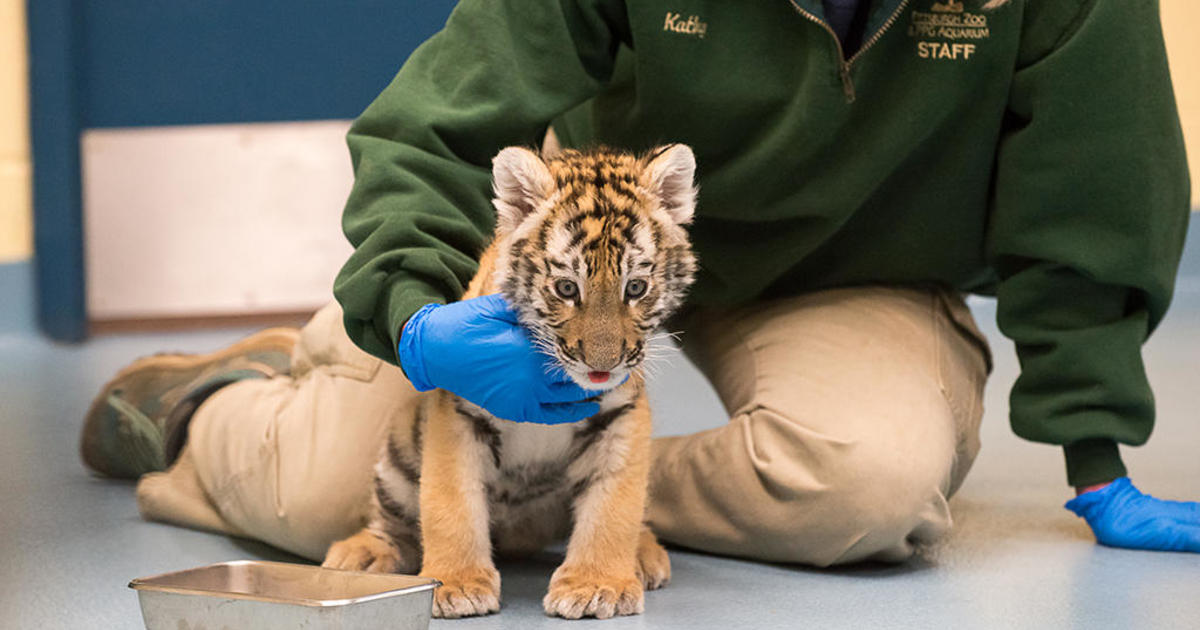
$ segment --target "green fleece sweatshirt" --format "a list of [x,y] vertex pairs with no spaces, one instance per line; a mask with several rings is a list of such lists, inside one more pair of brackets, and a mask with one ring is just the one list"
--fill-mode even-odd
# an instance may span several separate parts
[[348,134],[357,179],[344,213],[344,230],[356,248],[334,286],[350,337],[367,352],[394,362],[398,333],[409,316],[425,303],[455,300],[471,277],[494,224],[489,192],[490,159],[502,146],[538,144],[551,122],[567,146],[594,142],[640,150],[664,142],[685,142],[696,150],[700,195],[692,236],[703,268],[692,293],[692,305],[738,304],[849,284],[934,284],[998,297],[999,327],[1015,342],[1023,370],[1011,394],[1011,426],[1023,438],[1065,446],[1069,483],[1086,486],[1125,474],[1116,443],[1141,445],[1151,432],[1155,409],[1139,350],[1168,308],[1189,214],[1186,160],[1160,29],[1158,3],[1152,0],[1018,0],[986,12],[982,0],[874,0],[862,48],[848,61],[822,16],[820,0],[767,0],[751,3],[704,0],[463,0],[442,30],[417,50]]

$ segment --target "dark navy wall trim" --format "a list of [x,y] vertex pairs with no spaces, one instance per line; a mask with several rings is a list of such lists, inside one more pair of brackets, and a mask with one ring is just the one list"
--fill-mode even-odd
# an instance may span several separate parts
[[77,47],[82,24],[73,0],[28,0],[27,7],[30,52],[31,128],[34,161],[33,178],[34,230],[34,271],[37,290],[37,319],[42,330],[53,339],[78,342],[86,336],[87,322],[84,281],[79,142],[81,116]]
[[414,49],[442,26],[454,5],[454,0],[206,0],[199,2],[165,2],[158,0],[85,1],[81,0],[28,0],[34,176],[35,267],[40,327],[53,338],[66,341],[83,340],[87,330],[79,150],[80,132],[89,128],[354,118],[380,92]]

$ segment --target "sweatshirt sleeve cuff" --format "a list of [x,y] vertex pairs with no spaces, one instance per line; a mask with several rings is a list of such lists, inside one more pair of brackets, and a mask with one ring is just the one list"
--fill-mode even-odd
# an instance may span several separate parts
[[383,339],[389,339],[393,356],[391,362],[399,366],[400,362],[398,347],[404,325],[419,309],[428,304],[443,304],[447,301],[434,291],[426,283],[414,280],[405,280],[393,283],[387,290],[386,299],[380,300],[375,318],[376,326],[386,326],[386,330],[376,330]]
[[1064,446],[1068,483],[1074,487],[1086,486],[1109,482],[1125,476],[1127,472],[1120,456],[1117,443],[1112,440],[1103,438],[1081,440]]

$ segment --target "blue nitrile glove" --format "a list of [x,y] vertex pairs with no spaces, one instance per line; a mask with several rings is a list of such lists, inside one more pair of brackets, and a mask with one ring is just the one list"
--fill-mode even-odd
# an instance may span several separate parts
[[537,349],[502,295],[489,295],[444,305],[430,304],[421,308],[405,324],[398,346],[399,361],[414,387],[420,391],[442,388],[485,409],[497,417],[514,421],[553,424],[578,421],[598,413],[599,405],[594,402],[579,402],[599,393],[583,389],[559,370],[548,370],[552,358]]
[[1065,507],[1085,519],[1093,531],[1098,542],[1108,546],[1142,550],[1185,551],[1200,553],[1200,503],[1161,500],[1141,493],[1127,477],[1123,477],[1102,488],[1083,493],[1066,503]]

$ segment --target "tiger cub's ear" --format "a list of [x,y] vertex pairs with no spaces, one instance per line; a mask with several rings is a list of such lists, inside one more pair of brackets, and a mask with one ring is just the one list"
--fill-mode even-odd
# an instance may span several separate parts
[[498,230],[507,233],[516,229],[524,219],[552,194],[554,186],[554,180],[544,162],[532,151],[519,147],[509,147],[500,151],[493,159],[493,189],[495,197],[493,202],[498,214]]
[[644,158],[645,164],[642,176],[642,185],[658,197],[664,208],[676,224],[685,224],[691,221],[696,203],[697,189],[694,184],[694,176],[696,165],[694,154],[689,146],[681,144],[674,144],[655,148]]

